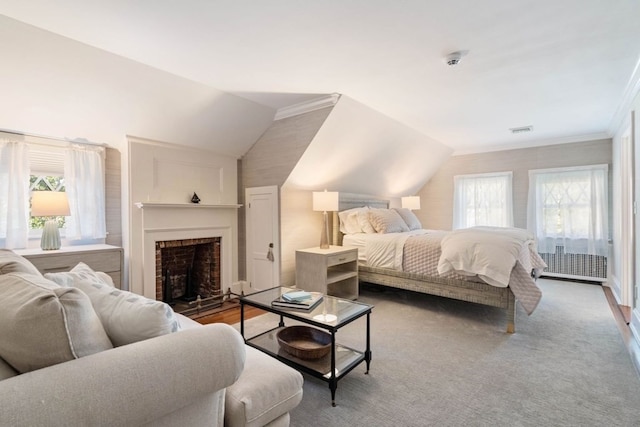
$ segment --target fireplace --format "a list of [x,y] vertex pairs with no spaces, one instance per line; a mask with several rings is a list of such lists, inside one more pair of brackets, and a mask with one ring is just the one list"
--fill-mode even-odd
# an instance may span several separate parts
[[173,240],[155,241],[156,287],[156,299],[161,300],[171,305],[176,312],[189,316],[198,313],[202,310],[214,308],[222,304],[223,294],[221,283],[221,237],[208,237]]

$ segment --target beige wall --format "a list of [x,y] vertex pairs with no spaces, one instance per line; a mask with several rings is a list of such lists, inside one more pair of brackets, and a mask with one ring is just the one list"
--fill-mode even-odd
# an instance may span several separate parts
[[[239,203],[244,205],[244,190],[248,188],[275,185],[281,188],[302,155],[332,110],[332,106],[322,109],[276,121],[243,157],[239,163],[239,180],[238,197]],[[246,278],[246,257],[245,212],[243,206],[238,212],[239,236],[239,278]],[[281,215],[286,209],[281,198],[280,204],[281,218],[281,236],[292,225],[288,215]],[[282,240],[279,248],[281,252],[283,263],[289,250],[283,251]],[[285,260],[289,263],[288,255]]]
[[513,171],[514,226],[526,228],[526,216],[528,189],[528,170],[596,164],[612,164],[612,141],[608,139],[593,141],[518,149],[476,154],[453,156],[446,162],[418,193],[421,198],[421,209],[415,212],[425,228],[438,229],[451,229],[453,214],[453,177],[457,175],[505,171]]
[[116,149],[108,147],[105,151],[105,191],[106,223],[107,235],[105,243],[121,247],[123,243],[122,228],[121,172],[122,166],[121,153]]

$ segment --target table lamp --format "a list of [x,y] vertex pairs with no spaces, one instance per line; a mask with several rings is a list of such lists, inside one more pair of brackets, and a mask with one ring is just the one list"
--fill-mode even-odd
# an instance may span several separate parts
[[405,196],[407,197],[402,197],[401,200],[402,208],[406,208],[410,210],[419,210],[420,208],[420,197],[418,196]]
[[41,239],[41,248],[44,250],[58,250],[61,246],[61,242],[58,224],[55,217],[60,216],[66,216],[70,215],[70,209],[66,192],[48,191],[32,191],[31,210],[31,216],[38,217],[49,217],[45,223]]
[[323,226],[321,234],[320,247],[322,249],[329,249],[328,237],[329,235],[329,230],[327,214],[328,211],[337,211],[339,208],[339,192],[327,192],[326,190],[323,192],[313,192],[313,211],[323,211]]

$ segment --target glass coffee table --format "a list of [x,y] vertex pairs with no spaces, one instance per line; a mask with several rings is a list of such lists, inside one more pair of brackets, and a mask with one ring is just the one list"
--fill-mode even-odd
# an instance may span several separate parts
[[[366,362],[366,374],[368,374],[371,360],[370,335],[370,315],[374,306],[362,303],[324,295],[322,301],[316,306],[310,310],[272,306],[271,302],[287,292],[299,290],[285,287],[277,287],[240,297],[241,317],[240,326],[242,335],[247,345],[254,347],[296,369],[327,382],[331,391],[332,405],[336,407],[335,398],[337,382],[362,362]],[[287,352],[281,348],[276,336],[278,332],[285,327],[284,318],[290,319],[325,330],[331,335],[331,351],[325,356],[315,360],[301,359]],[[249,338],[245,337],[244,329],[244,305],[258,308],[281,316],[278,326]],[[366,347],[364,351],[347,347],[336,342],[336,334],[339,329],[366,315]]]

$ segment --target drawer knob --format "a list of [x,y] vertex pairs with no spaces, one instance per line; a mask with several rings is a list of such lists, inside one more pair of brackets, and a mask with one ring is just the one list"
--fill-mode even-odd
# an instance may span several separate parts
[[339,258],[339,261],[344,261],[348,258],[345,257],[343,258]]

